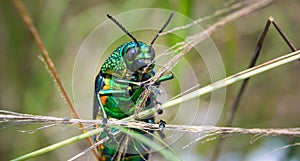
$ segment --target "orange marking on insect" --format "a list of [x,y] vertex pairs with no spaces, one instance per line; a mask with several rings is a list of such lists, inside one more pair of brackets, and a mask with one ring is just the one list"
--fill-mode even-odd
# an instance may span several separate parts
[[106,158],[103,154],[100,159],[102,161],[106,161]]
[[[103,105],[107,104],[106,103],[106,99],[107,101],[108,96],[100,96],[100,99]],[[106,90],[110,88],[107,86],[103,86],[102,90]]]
[[102,151],[104,148],[105,147],[101,144],[100,143],[99,147]]

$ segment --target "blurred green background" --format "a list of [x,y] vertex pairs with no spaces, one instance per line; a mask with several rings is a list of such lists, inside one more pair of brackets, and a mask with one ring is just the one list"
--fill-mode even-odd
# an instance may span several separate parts
[[[72,75],[74,62],[81,43],[94,28],[106,19],[106,12],[114,15],[126,11],[142,8],[163,8],[176,11],[194,19],[200,18],[210,14],[219,9],[223,8],[227,1],[207,1],[189,0],[185,1],[173,0],[150,0],[146,1],[132,0],[125,1],[117,0],[108,1],[102,0],[98,1],[94,0],[82,1],[77,0],[69,1],[53,0],[49,1],[31,0],[25,0],[25,4],[32,17],[46,47],[56,66],[62,81],[71,94],[72,88]],[[43,64],[38,57],[40,53],[31,35],[13,5],[12,1],[4,0],[0,2],[0,105],[0,109],[23,113],[64,117],[72,117],[71,112],[66,107]],[[299,105],[300,93],[300,66],[299,62],[294,62],[255,77],[251,80],[247,91],[237,112],[232,126],[245,127],[249,128],[253,127],[270,128],[300,127],[300,109]],[[273,16],[296,46],[299,47],[300,39],[299,33],[300,29],[300,0],[280,0],[261,10],[227,25],[218,30],[212,36],[222,56],[227,76],[245,69],[248,65],[256,45],[257,38],[269,16]],[[8,160],[57,142],[81,132],[76,127],[57,127],[50,129],[44,129],[31,134],[23,131],[37,128],[33,127],[12,127],[0,129],[0,160]],[[224,142],[220,160],[264,160],[264,156],[278,147],[300,141],[299,139],[291,137],[264,137],[250,145],[252,136],[231,136]],[[289,52],[289,48],[283,42],[278,33],[271,27],[265,42],[259,62],[261,63]],[[75,155],[87,147],[85,141],[81,141],[31,160],[65,160]],[[210,141],[203,143],[198,143],[194,148],[188,149],[190,156],[185,156],[186,160],[208,160],[212,153],[216,141]],[[295,146],[272,153],[274,160],[300,160],[300,147]],[[237,83],[227,88],[226,102],[219,125],[223,125],[224,118],[241,83]],[[95,160],[91,154],[80,159],[84,160]],[[90,116],[92,108],[78,110],[87,112],[86,116]],[[190,60],[196,67],[198,62]],[[219,20],[215,18],[210,23]]]

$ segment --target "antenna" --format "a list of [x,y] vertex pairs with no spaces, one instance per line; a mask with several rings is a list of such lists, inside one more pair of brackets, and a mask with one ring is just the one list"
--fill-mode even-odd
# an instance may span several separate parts
[[136,43],[138,48],[139,48],[139,44],[137,40],[133,37],[134,36],[130,34],[117,20],[111,16],[112,15],[107,14],[107,17],[112,21],[125,33]]
[[162,34],[162,32],[166,27],[168,25],[174,14],[174,12],[172,12],[166,22],[163,26],[155,36],[150,44],[151,47],[155,41],[158,37],[161,32]]

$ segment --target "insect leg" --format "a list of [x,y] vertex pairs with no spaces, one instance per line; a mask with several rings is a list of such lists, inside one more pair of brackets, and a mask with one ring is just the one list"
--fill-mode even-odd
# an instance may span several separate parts
[[129,85],[142,86],[142,82],[137,82],[125,80],[119,79],[115,79],[115,82],[121,84],[125,85]]
[[[160,85],[161,82],[173,79],[174,77],[175,76],[171,73],[172,74],[165,75],[160,78],[156,83],[156,85]],[[155,102],[157,106],[156,105],[157,109],[157,112],[160,116],[163,112],[163,110],[160,102],[156,100],[156,99],[155,97],[154,102]]]
[[174,76],[171,72],[171,74],[165,75],[158,79],[157,83],[159,84],[164,81],[170,80],[174,78]]
[[165,129],[166,122],[162,120],[161,120],[158,122],[159,126],[159,131],[157,131],[161,138],[165,138],[165,134],[163,133],[164,127]]
[[102,103],[100,98],[100,94],[97,94],[97,99],[99,106],[99,111],[101,111],[103,116],[102,126],[105,132],[106,132],[110,139],[115,140],[115,139],[112,134],[108,127],[106,126],[107,122],[108,119]]
[[[148,82],[149,83],[148,81],[142,82],[137,82],[125,80],[119,79],[115,79],[115,82],[121,84],[135,85],[138,86],[147,86]],[[162,82],[173,79],[174,77],[175,76],[171,73],[172,74],[165,75],[158,79],[159,80],[155,83],[156,85],[161,83]]]
[[98,92],[98,95],[105,95],[120,94],[124,94],[128,91],[126,90],[102,90]]

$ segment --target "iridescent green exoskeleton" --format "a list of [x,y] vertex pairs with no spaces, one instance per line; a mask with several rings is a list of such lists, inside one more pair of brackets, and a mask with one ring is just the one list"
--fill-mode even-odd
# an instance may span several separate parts
[[[125,43],[116,49],[103,64],[95,80],[95,90],[94,99],[93,118],[96,119],[103,120],[103,127],[106,132],[96,136],[95,141],[100,140],[108,135],[113,139],[98,147],[100,154],[100,159],[105,161],[110,160],[129,160],[133,161],[144,160],[148,160],[150,147],[139,142],[134,141],[134,139],[124,134],[112,136],[113,132],[119,130],[116,128],[107,128],[106,123],[108,118],[121,119],[132,115],[136,112],[136,108],[146,88],[153,88],[157,89],[162,81],[165,81],[173,78],[172,74],[161,77],[154,85],[149,86],[146,82],[155,75],[154,66],[155,50],[151,47],[159,35],[169,23],[173,15],[172,13],[166,22],[149,45],[148,45],[143,42],[138,41],[116,20],[111,15],[106,15],[125,32],[134,41]],[[147,99],[145,105],[142,109],[156,108],[157,104],[156,97],[158,93],[152,90]],[[142,121],[153,124],[155,123],[154,116],[151,116],[139,121]],[[153,133],[151,131],[133,130],[141,134]],[[162,110],[157,110],[158,115],[162,113]],[[152,136],[148,134],[147,137],[152,138]]]

